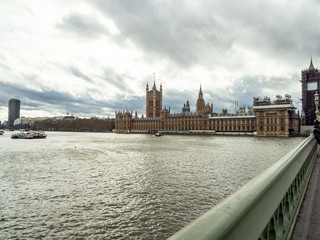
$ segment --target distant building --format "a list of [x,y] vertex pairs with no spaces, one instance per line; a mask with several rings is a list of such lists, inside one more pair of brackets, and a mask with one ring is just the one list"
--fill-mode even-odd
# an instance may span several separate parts
[[36,123],[34,122],[38,122],[50,119],[49,117],[37,117],[33,118],[25,117],[19,117],[21,118],[17,118],[14,122],[14,126],[21,125],[32,125]]
[[69,116],[66,116],[62,119],[64,120],[66,120],[70,121],[75,120],[75,117],[71,115],[67,115]]
[[157,91],[155,81],[154,84],[152,88],[153,89],[149,91],[149,87],[147,83],[146,88],[146,116],[147,118],[151,117],[155,118],[156,117],[160,117],[160,113],[162,109],[162,86],[160,83],[160,91]]
[[43,121],[51,119],[50,117],[34,117],[36,118],[31,118],[31,124],[35,124],[34,123]]
[[248,115],[253,115],[254,114],[253,107],[254,106],[248,106],[247,109]]
[[229,110],[230,114],[232,115],[236,115],[237,112],[235,108],[233,108]]
[[286,137],[297,134],[299,133],[299,129],[300,123],[299,117],[295,110],[296,109],[292,103],[291,96],[287,94],[284,99],[278,94],[275,101],[271,102],[270,97],[260,98],[254,98],[254,103],[253,110],[256,116],[256,128],[258,136],[275,136]]
[[151,92],[150,90],[149,92],[148,83],[146,89],[146,117],[142,116],[141,118],[138,118],[137,113],[134,115],[130,112],[116,112],[116,116],[115,127],[117,132],[154,132],[160,130],[168,130],[172,131],[179,130],[200,130],[207,129],[208,119],[209,113],[213,113],[212,112],[213,105],[205,104],[203,97],[202,90],[200,87],[199,96],[197,103],[197,112],[194,113],[188,112],[190,107],[191,106],[187,107],[188,103],[183,109],[185,112],[174,114],[170,113],[170,108],[159,109],[162,104],[162,87],[160,84],[160,91],[157,91],[155,83]]
[[199,113],[203,111],[205,107],[205,102],[203,98],[202,88],[200,85],[200,88],[197,101],[196,104],[196,112],[200,112]]
[[58,122],[64,119],[65,116],[56,116],[51,119],[53,123],[54,122]]
[[240,106],[239,111],[240,114],[245,114],[246,110],[245,106]]
[[[116,119],[115,123],[117,132],[154,132],[159,130],[172,131],[207,131],[212,133],[212,131],[223,132],[253,132],[255,129],[255,116],[248,116],[245,112],[245,107],[241,108],[241,114],[238,116],[233,115],[231,116],[227,115],[227,110],[224,108],[224,115],[213,114],[213,104],[205,103],[203,97],[202,88],[200,88],[196,105],[196,112],[191,113],[189,101],[183,105],[182,112],[173,114],[170,111],[170,107],[162,109],[160,113],[160,117],[143,117],[139,118],[136,112],[134,116],[131,112],[116,112]],[[147,100],[150,92],[147,90]],[[146,113],[148,113],[148,106],[146,109]]]
[[226,109],[222,109],[222,115],[227,115],[228,114],[228,110]]
[[[238,134],[247,133],[253,134],[255,131],[258,136],[281,136],[285,137],[299,133],[299,118],[295,111],[296,108],[292,105],[291,96],[287,95],[283,99],[279,95],[273,103],[268,97],[263,99],[259,98],[254,98],[254,106],[247,107],[248,111],[246,113],[246,107],[242,106],[238,109],[232,109],[229,115],[227,109],[223,109],[223,113],[219,114],[213,112],[213,104],[210,105],[204,101],[201,87],[198,95],[198,99],[196,105],[196,112],[190,112],[189,102],[183,106],[181,113],[171,114],[170,107],[162,109],[159,114],[157,107],[162,105],[162,102],[156,103],[155,108],[149,108],[156,100],[151,103],[150,96],[154,97],[151,99],[157,99],[156,93],[162,93],[162,86],[160,92],[156,90],[155,83],[153,90],[154,91],[150,92],[147,85],[146,99],[149,104],[146,108],[146,115],[152,117],[138,117],[137,112],[133,115],[133,113],[128,111],[116,112],[115,127],[116,132],[121,133],[151,133],[159,131],[171,133],[185,133],[189,132],[200,133],[234,133]],[[151,112],[151,109],[156,110]]]
[[14,126],[21,125],[30,125],[32,121],[32,119],[30,118],[24,117],[20,117],[16,119],[15,119],[13,124]]
[[188,99],[187,101],[182,108],[182,113],[190,113],[190,107]]
[[307,125],[312,125],[314,124],[315,116],[315,112],[314,95],[316,91],[319,91],[320,85],[320,71],[313,66],[312,58],[310,64],[309,68],[301,71],[301,75],[302,97],[302,115],[304,119],[304,123]]
[[214,130],[217,132],[253,132],[256,130],[255,127],[256,119],[255,115],[249,115],[245,113],[241,114],[237,115],[233,114],[225,115],[224,114],[210,117],[208,122],[209,124],[208,129],[210,130]]
[[71,115],[66,115],[68,116],[56,116],[51,118],[52,122],[58,122],[64,120],[71,121],[76,119],[75,117]]
[[14,125],[14,121],[18,118],[20,117],[20,100],[18,99],[11,99],[9,100],[8,113],[8,126],[11,127]]

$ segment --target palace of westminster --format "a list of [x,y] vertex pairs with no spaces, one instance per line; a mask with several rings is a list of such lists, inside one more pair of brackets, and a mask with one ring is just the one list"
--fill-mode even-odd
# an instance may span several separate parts
[[301,122],[308,125],[312,125],[315,118],[314,112],[315,108],[313,97],[320,85],[320,72],[313,66],[312,59],[309,68],[301,71],[302,97],[302,115],[301,119],[297,113],[292,101],[291,96],[287,94],[283,99],[279,94],[273,102],[268,96],[263,98],[257,97],[253,97],[253,106],[246,109],[241,106],[238,110],[228,114],[227,109],[223,109],[219,114],[213,112],[213,104],[205,103],[201,86],[198,95],[195,112],[190,112],[190,106],[188,101],[183,105],[181,113],[171,113],[170,108],[162,107],[162,84],[158,91],[155,83],[150,91],[147,83],[146,90],[146,116],[138,117],[137,112],[133,115],[133,113],[128,111],[122,112],[116,112],[115,127],[117,133],[152,133],[156,132],[167,133],[184,133],[207,134],[255,134],[258,136],[276,136],[287,137],[293,135],[298,134]]

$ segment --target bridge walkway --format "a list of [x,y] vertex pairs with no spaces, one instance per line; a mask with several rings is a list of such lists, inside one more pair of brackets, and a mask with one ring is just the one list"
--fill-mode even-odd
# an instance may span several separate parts
[[291,240],[320,240],[320,152],[317,157],[313,171],[310,180],[300,212],[298,218]]

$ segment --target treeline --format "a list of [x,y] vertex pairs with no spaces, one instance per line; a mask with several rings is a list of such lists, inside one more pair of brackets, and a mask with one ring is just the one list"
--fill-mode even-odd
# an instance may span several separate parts
[[[67,120],[53,121],[49,119],[42,121],[38,121],[36,122],[31,126],[28,127],[31,128],[35,130],[54,131],[65,131],[94,132],[108,132],[113,131],[111,130],[115,128],[115,120],[110,118],[106,118],[108,119],[81,119]],[[21,127],[26,128],[25,126],[21,126]]]

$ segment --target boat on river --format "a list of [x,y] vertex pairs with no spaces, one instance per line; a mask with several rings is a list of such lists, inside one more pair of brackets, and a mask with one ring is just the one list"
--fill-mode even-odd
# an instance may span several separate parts
[[31,131],[33,138],[46,138],[47,136],[47,134],[42,131],[33,131],[32,133]]
[[11,139],[32,139],[33,137],[30,132],[17,132],[19,133],[15,133],[11,135]]
[[42,138],[46,138],[47,136],[47,134],[42,131],[25,131],[27,132],[22,131],[21,132],[17,132],[19,133],[12,134],[11,138],[14,139],[27,139]]
[[162,135],[158,132],[156,132],[155,135],[157,137],[164,136]]

